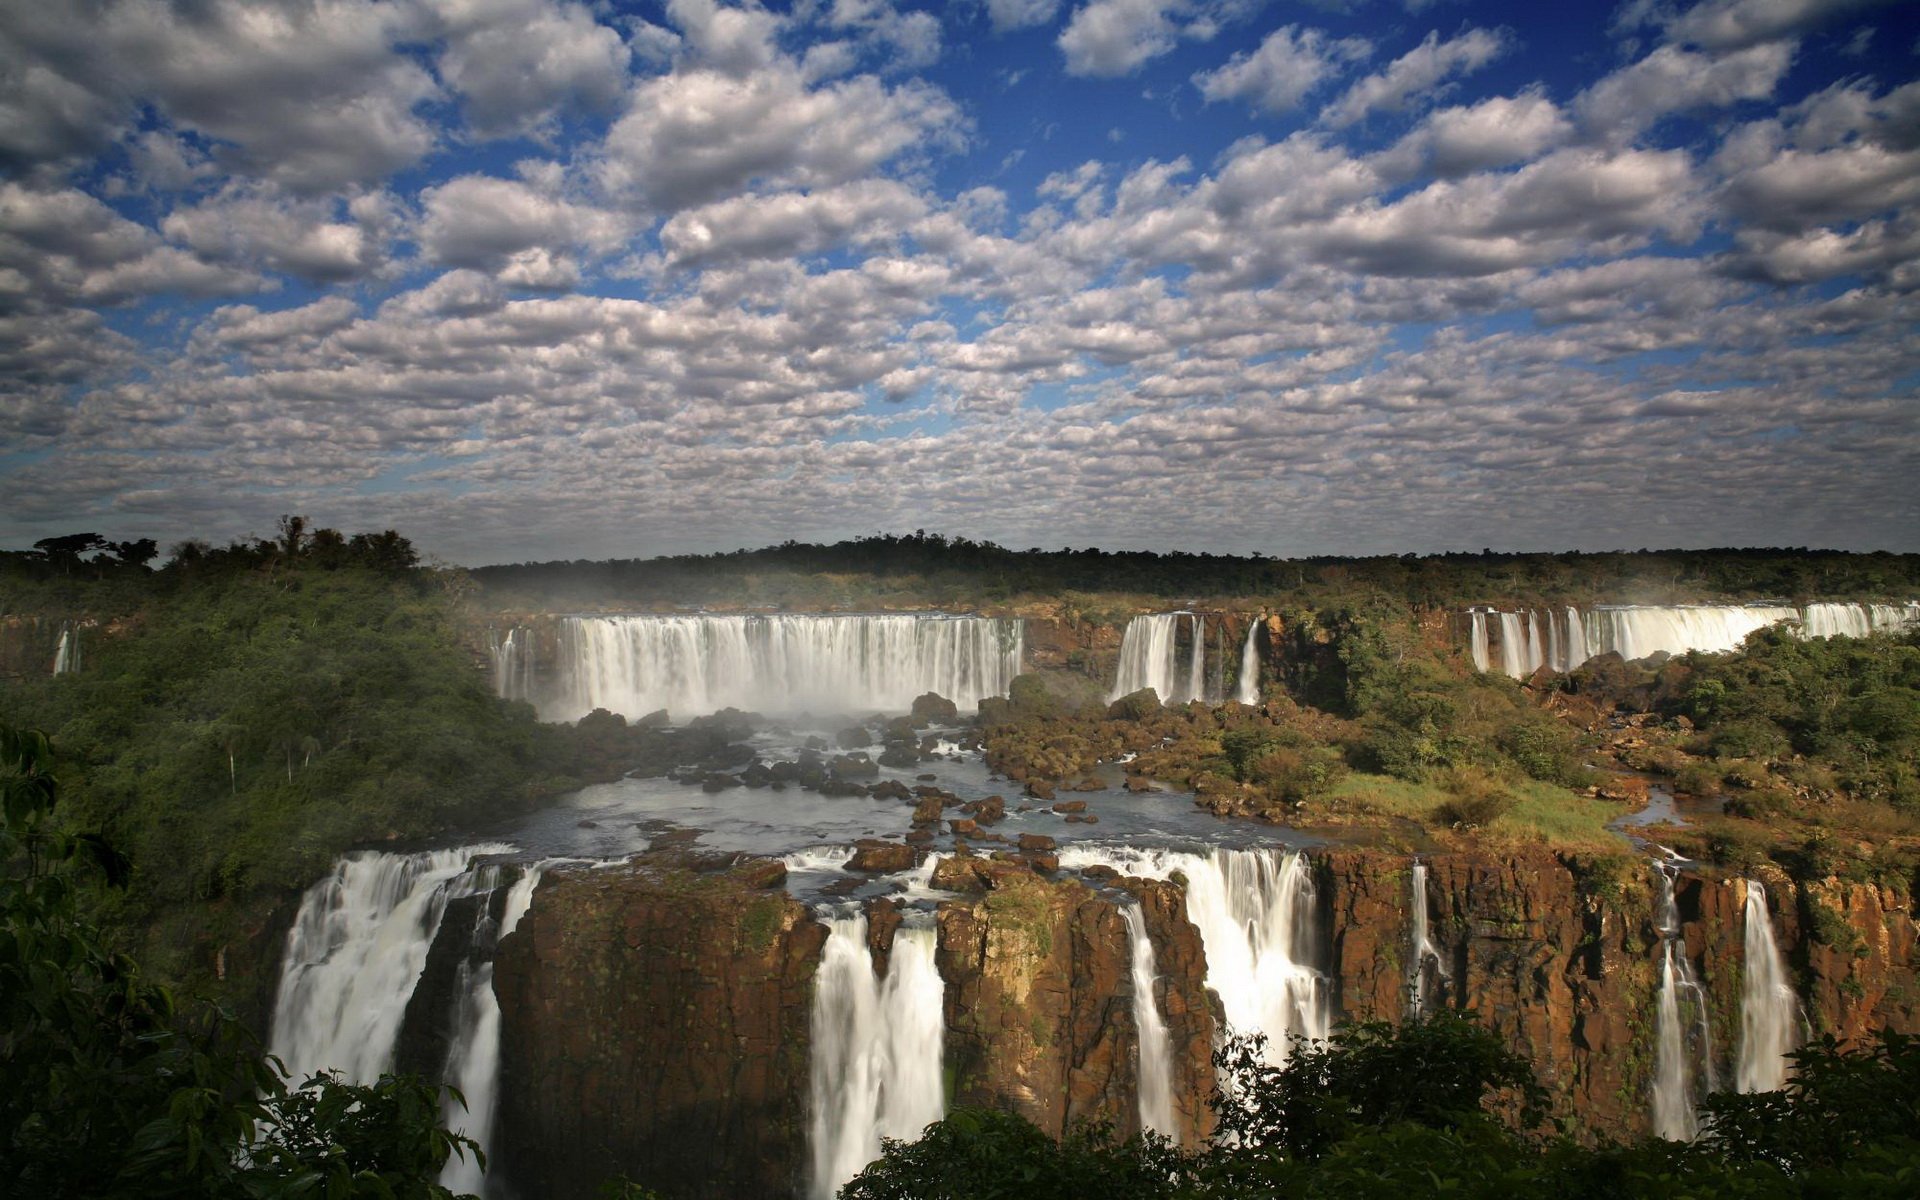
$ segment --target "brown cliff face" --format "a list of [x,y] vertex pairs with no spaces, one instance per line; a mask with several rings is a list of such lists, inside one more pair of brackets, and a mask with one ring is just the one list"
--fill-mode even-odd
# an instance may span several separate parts
[[[947,985],[947,1062],[954,1078],[952,1103],[1007,1108],[1057,1136],[1083,1119],[1107,1123],[1123,1134],[1138,1131],[1138,1060],[1130,940],[1116,900],[1073,880],[1049,881],[1024,870],[983,863],[980,872],[987,889],[979,900],[943,903],[939,915],[939,967]],[[1165,884],[1148,884],[1140,892],[1156,954],[1158,1001],[1176,1050],[1176,1116],[1188,1141],[1203,1127],[1204,1104],[1195,1105],[1196,1074],[1207,1073],[1212,1023],[1202,982],[1204,967],[1197,934],[1185,920],[1176,891]]]
[[[1645,882],[1632,874],[1622,880],[1597,874],[1593,864],[1543,852],[1436,856],[1428,860],[1429,935],[1448,975],[1430,994],[1429,1003],[1474,1012],[1531,1060],[1563,1110],[1594,1131],[1621,1131],[1644,1127],[1646,1082],[1652,1056],[1653,933],[1646,921]],[[1342,1020],[1398,1019],[1407,1007],[1411,945],[1411,862],[1368,850],[1337,850],[1318,855],[1333,932],[1332,968]]]
[[605,1179],[621,1173],[675,1197],[750,1200],[792,1196],[805,1165],[811,981],[827,931],[779,887],[780,874],[763,863],[713,875],[649,865],[644,857],[634,865],[602,870],[560,869],[544,877],[528,915],[499,948],[495,986],[502,1006],[499,1169],[516,1193],[555,1199],[592,1196]]

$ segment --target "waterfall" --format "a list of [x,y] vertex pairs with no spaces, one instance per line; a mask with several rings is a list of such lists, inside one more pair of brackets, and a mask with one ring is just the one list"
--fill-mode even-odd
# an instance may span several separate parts
[[1786,1056],[1798,1043],[1800,1017],[1799,1002],[1789,980],[1786,964],[1773,935],[1765,888],[1759,881],[1745,880],[1744,963],[1741,1008],[1741,1035],[1737,1065],[1737,1087],[1740,1092],[1774,1091],[1784,1087],[1790,1064]]
[[1429,999],[1432,984],[1448,979],[1442,959],[1430,936],[1427,885],[1427,865],[1416,858],[1412,863],[1411,898],[1412,911],[1411,934],[1412,957],[1409,973],[1409,1007],[1414,1016],[1424,1013]]
[[867,920],[863,912],[827,918],[829,934],[816,975],[811,1020],[811,1136],[813,1155],[813,1197],[831,1200],[840,1187],[880,1155],[882,1137],[912,1140],[944,1114],[943,1039],[944,986],[935,966],[935,930],[929,926],[902,925],[896,932],[886,978],[877,976],[867,944]]
[[1261,623],[1256,619],[1250,626],[1242,649],[1237,686],[1236,699],[1239,703],[1251,706],[1259,704],[1260,696],[1259,676],[1260,666],[1258,639]]
[[1206,954],[1208,988],[1218,996],[1231,1034],[1265,1034],[1267,1061],[1281,1065],[1290,1051],[1289,1034],[1323,1040],[1332,1029],[1331,994],[1326,975],[1312,964],[1319,955],[1317,900],[1309,862],[1302,854],[1278,848],[1214,849],[1201,853],[1131,847],[1073,845],[1060,850],[1062,867],[1110,866],[1124,874],[1161,879],[1184,875],[1187,915],[1200,934]]
[[297,1084],[319,1070],[336,1069],[350,1082],[370,1083],[390,1067],[403,1016],[439,927],[448,900],[491,889],[495,876],[491,869],[470,870],[477,857],[512,852],[510,845],[485,844],[410,854],[359,852],[342,857],[327,877],[307,890],[287,940],[269,1043]]
[[1579,667],[1591,656],[1582,615],[1577,608],[1570,606],[1565,609],[1567,633],[1562,671],[1571,671]]
[[800,712],[907,711],[917,696],[932,691],[970,710],[984,697],[1006,694],[1023,661],[1023,623],[1017,619],[918,615],[704,615],[568,617],[561,624],[561,697],[551,719],[574,720],[599,706],[633,718],[663,709],[682,719],[732,706],[757,711]]
[[512,628],[502,638],[495,630],[489,629],[489,646],[493,667],[494,690],[498,697],[509,700],[531,701],[535,664],[533,637],[530,629],[517,626]]
[[1804,637],[1863,636],[1875,632],[1897,630],[1920,624],[1920,602],[1900,604],[1813,603],[1802,609],[1780,605],[1595,606],[1584,614],[1574,606],[1565,609],[1565,634],[1552,610],[1545,612],[1546,632],[1543,640],[1540,613],[1530,610],[1506,612],[1470,608],[1470,652],[1477,670],[1491,670],[1488,615],[1498,620],[1500,671],[1515,678],[1527,678],[1543,664],[1561,672],[1574,670],[1594,655],[1612,651],[1631,661],[1662,652],[1676,656],[1691,651],[1722,653],[1737,650],[1749,634],[1780,622],[1796,622]]
[[1697,1102],[1703,1078],[1708,1091],[1714,1088],[1706,993],[1687,955],[1674,893],[1677,868],[1663,862],[1655,865],[1657,896],[1655,916],[1661,962],[1656,1009],[1656,1055],[1652,1094],[1654,1134],[1673,1141],[1691,1141],[1698,1133]]
[[59,632],[52,670],[52,674],[59,675],[78,672],[80,666],[80,651],[78,633],[71,622],[63,622]]
[[1157,975],[1155,957],[1141,906],[1136,903],[1121,909],[1131,944],[1131,980],[1133,991],[1133,1012],[1137,1033],[1138,1065],[1138,1110],[1141,1128],[1172,1137],[1178,1136],[1173,1104],[1174,1076],[1171,1040],[1157,1001]]
[[1877,632],[1898,630],[1920,622],[1920,604],[1912,603],[1901,605],[1876,604],[1815,603],[1806,606],[1802,618],[1803,633],[1808,637],[1852,636],[1861,637]]
[[[449,1101],[442,1119],[447,1129],[470,1137],[487,1153],[497,1107],[501,1012],[493,985],[494,965],[491,956],[477,965],[463,961],[457,986],[458,1004],[453,1026],[458,1034],[447,1063],[449,1082],[459,1089],[467,1102],[464,1110]],[[541,874],[541,865],[528,868],[509,890],[493,944],[512,933],[529,908]],[[479,1162],[470,1155],[449,1158],[442,1171],[439,1182],[457,1194],[485,1194],[485,1181]],[[483,905],[481,920],[491,921]]]
[[[1150,686],[1165,705],[1205,699],[1204,650],[1204,619],[1191,611],[1137,616],[1130,620],[1123,633],[1116,683],[1108,702]],[[1178,630],[1184,620],[1190,627],[1190,652],[1185,672],[1179,670]]]

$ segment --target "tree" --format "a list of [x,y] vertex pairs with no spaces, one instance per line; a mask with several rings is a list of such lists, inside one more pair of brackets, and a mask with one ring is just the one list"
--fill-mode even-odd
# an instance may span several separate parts
[[211,1197],[232,1200],[308,1196],[441,1200],[453,1195],[435,1180],[451,1153],[479,1153],[474,1143],[439,1127],[443,1090],[411,1078],[389,1076],[363,1087],[323,1074],[290,1089],[278,1062],[252,1052],[246,1033],[223,1012],[194,1021],[180,1014],[169,991],[144,979],[136,963],[108,949],[76,905],[76,886],[97,871],[110,887],[125,882],[125,861],[100,837],[62,832],[53,820],[59,795],[46,735],[0,725],[0,1081],[0,1194],[49,1198]]

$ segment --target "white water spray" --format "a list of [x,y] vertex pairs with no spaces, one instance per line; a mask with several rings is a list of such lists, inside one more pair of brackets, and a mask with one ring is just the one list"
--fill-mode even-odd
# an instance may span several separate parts
[[831,1200],[840,1187],[880,1155],[882,1137],[912,1140],[944,1114],[942,1054],[945,987],[935,966],[935,931],[931,927],[902,925],[895,934],[886,978],[878,977],[867,944],[867,918],[858,913],[828,918],[829,934],[816,976],[812,1015],[811,1101],[812,1197]]
[[[1163,703],[1170,705],[1205,699],[1204,648],[1204,619],[1193,612],[1176,612],[1132,617],[1123,633],[1115,686],[1108,702],[1144,688],[1153,688]],[[1183,621],[1190,630],[1190,653],[1184,671],[1180,667],[1178,633]]]
[[78,632],[70,622],[63,622],[58,637],[52,670],[52,674],[59,675],[74,673],[80,669],[80,650]]
[[934,691],[964,710],[977,708],[981,698],[1006,694],[1024,659],[1023,622],[1017,619],[920,615],[704,615],[568,617],[561,624],[560,698],[545,717],[571,721],[600,706],[633,719],[664,708],[678,720],[730,707],[773,712],[906,712],[918,695]]
[[1412,959],[1409,974],[1409,1002],[1411,1011],[1416,1017],[1425,1011],[1432,985],[1447,978],[1442,958],[1430,938],[1426,864],[1416,858],[1412,863],[1411,896],[1412,917],[1411,926]]
[[1692,1141],[1699,1132],[1697,1105],[1702,1081],[1710,1091],[1714,1085],[1706,993],[1687,955],[1674,893],[1677,868],[1668,863],[1656,863],[1656,918],[1661,966],[1656,1005],[1656,1056],[1652,1095],[1653,1126],[1656,1136],[1676,1141]]
[[391,1066],[401,1023],[449,900],[492,888],[493,869],[469,870],[474,858],[512,852],[508,845],[485,844],[411,854],[360,852],[342,857],[327,877],[307,890],[287,941],[269,1043],[296,1085],[318,1070],[337,1069],[348,1082],[370,1083]]
[[1785,1086],[1791,1063],[1787,1056],[1799,1043],[1800,1005],[1789,979],[1786,965],[1773,935],[1765,888],[1759,881],[1745,880],[1744,961],[1741,1009],[1741,1037],[1738,1055],[1736,1085],[1741,1092],[1777,1091]]
[[1185,878],[1187,916],[1201,934],[1207,961],[1207,985],[1218,997],[1232,1035],[1266,1034],[1266,1059],[1273,1065],[1283,1064],[1291,1048],[1290,1035],[1323,1040],[1332,1029],[1331,996],[1326,975],[1312,964],[1318,952],[1317,899],[1309,862],[1302,854],[1278,848],[1216,849],[1201,853],[1131,847],[1074,845],[1060,850],[1061,866],[1073,869],[1102,864],[1127,875],[1168,880],[1177,872]]
[[1255,620],[1249,627],[1242,650],[1235,698],[1239,703],[1251,706],[1259,703],[1261,693],[1259,680],[1260,662],[1258,639],[1261,621]]
[[1121,909],[1131,944],[1131,980],[1133,991],[1133,1013],[1138,1037],[1138,1112],[1142,1128],[1174,1138],[1178,1132],[1174,1117],[1174,1071],[1170,1036],[1158,1005],[1156,961],[1141,905],[1135,903]]
[[503,637],[495,630],[489,630],[489,648],[492,661],[495,694],[505,700],[532,701],[535,670],[535,654],[532,630],[517,626],[509,629]]

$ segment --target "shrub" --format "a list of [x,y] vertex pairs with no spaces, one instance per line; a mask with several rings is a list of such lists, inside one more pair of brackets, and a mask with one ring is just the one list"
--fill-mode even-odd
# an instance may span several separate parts
[[1449,796],[1434,810],[1434,818],[1441,823],[1457,828],[1481,828],[1492,824],[1511,810],[1517,803],[1517,797],[1498,779],[1477,768],[1454,768],[1445,775],[1443,785]]

